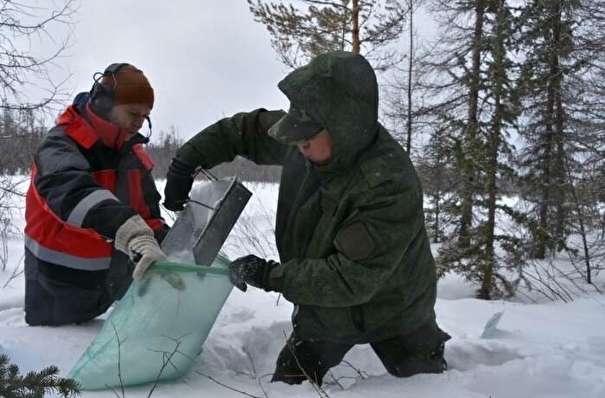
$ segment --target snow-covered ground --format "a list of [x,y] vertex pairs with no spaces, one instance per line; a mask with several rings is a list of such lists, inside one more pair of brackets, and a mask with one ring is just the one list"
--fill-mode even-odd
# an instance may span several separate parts
[[[325,379],[324,390],[329,397],[355,397],[510,398],[601,398],[605,397],[605,296],[595,293],[585,293],[568,303],[541,300],[536,303],[524,303],[520,301],[481,301],[472,298],[474,288],[455,275],[449,275],[440,281],[436,309],[439,325],[453,337],[446,345],[446,358],[451,370],[439,375],[419,375],[406,379],[397,379],[387,374],[369,346],[356,346]],[[153,392],[152,397],[316,397],[320,394],[308,383],[298,386],[269,382],[276,357],[291,329],[289,320],[291,305],[278,295],[251,288],[245,293],[233,289],[204,345],[202,353],[187,376],[176,382],[160,384]],[[82,326],[46,327],[28,327],[24,321],[23,305],[24,283],[22,274],[8,281],[15,268],[22,268],[23,238],[16,236],[9,240],[9,260],[6,271],[0,271],[0,353],[7,353],[22,371],[37,370],[54,363],[66,375],[103,325],[103,318]],[[273,245],[272,224],[277,190],[275,185],[248,184],[254,195],[224,248],[231,259],[248,252],[277,259]],[[487,336],[481,337],[485,324],[492,315],[504,311],[500,324]],[[125,389],[124,397],[147,397],[151,386]],[[83,397],[109,397],[122,396],[120,391],[83,392]],[[22,231],[23,211],[16,211],[13,221]],[[605,290],[605,282],[601,275],[597,280],[601,291]]]

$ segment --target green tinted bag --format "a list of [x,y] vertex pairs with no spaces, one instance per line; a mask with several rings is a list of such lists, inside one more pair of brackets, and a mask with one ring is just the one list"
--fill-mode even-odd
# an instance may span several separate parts
[[218,256],[212,267],[171,263],[153,264],[141,281],[135,281],[107,318],[103,327],[68,375],[80,383],[83,390],[93,390],[135,385],[178,378],[187,372],[201,351],[204,342],[233,286],[229,281],[227,267],[229,260]]

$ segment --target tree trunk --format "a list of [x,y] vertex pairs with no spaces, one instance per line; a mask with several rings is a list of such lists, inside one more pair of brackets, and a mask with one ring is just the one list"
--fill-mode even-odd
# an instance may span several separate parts
[[545,131],[544,135],[543,172],[541,184],[541,201],[539,205],[539,215],[538,224],[539,228],[534,251],[534,258],[545,259],[550,235],[554,235],[549,223],[553,204],[558,210],[558,205],[553,202],[553,194],[556,190],[556,180],[560,180],[560,172],[556,171],[558,167],[555,153],[560,133],[556,131],[557,112],[556,108],[557,98],[560,94],[560,79],[559,52],[560,28],[560,10],[558,1],[556,1],[550,14],[552,23],[550,27],[549,43],[551,50],[551,56],[549,62],[549,76],[546,85],[547,99],[544,120]]
[[412,72],[413,65],[414,43],[413,20],[414,4],[413,0],[410,0],[409,7],[409,40],[409,53],[408,60],[409,58],[408,71],[408,82],[407,89],[408,87],[407,97],[408,101],[407,106],[407,132],[406,151],[411,154],[412,126],[412,80],[413,70]]
[[360,48],[359,25],[359,10],[360,12],[359,4],[359,0],[352,0],[352,27],[351,31],[352,35],[352,52],[356,53],[360,53]]
[[[485,8],[485,4],[484,0],[477,0],[475,4],[475,10],[474,41],[470,79],[468,117],[465,136],[467,140],[467,149],[473,152],[476,150],[476,142],[478,130],[478,111],[479,89],[482,46],[483,34],[483,23]],[[465,248],[470,246],[470,230],[472,223],[473,204],[475,188],[475,169],[471,162],[473,158],[473,153],[462,153],[461,155],[464,160],[463,171],[464,169],[462,202],[459,243],[461,247]]]
[[495,248],[495,234],[496,224],[495,220],[496,210],[496,203],[498,192],[497,184],[499,148],[503,123],[503,115],[504,111],[502,102],[505,82],[505,55],[503,27],[504,27],[503,0],[499,0],[493,49],[493,63],[491,76],[493,80],[494,114],[489,139],[489,157],[487,167],[487,214],[488,214],[485,233],[485,259],[483,263],[483,278],[479,294],[480,298],[490,300],[492,296],[494,271],[496,267]]
[[[558,56],[555,63],[556,69],[556,73],[553,77],[553,81],[555,101],[555,132],[554,136],[556,148],[553,172],[555,211],[555,222],[553,234],[558,246],[562,244],[566,237],[566,221],[567,217],[566,194],[566,182],[564,166],[565,164],[564,134],[565,122],[565,113],[562,101],[562,72],[559,63]],[[558,54],[563,48],[564,44],[562,43],[561,32],[562,19],[561,10],[561,2],[558,0],[553,2],[553,9],[554,21],[553,32],[554,48],[556,48]]]

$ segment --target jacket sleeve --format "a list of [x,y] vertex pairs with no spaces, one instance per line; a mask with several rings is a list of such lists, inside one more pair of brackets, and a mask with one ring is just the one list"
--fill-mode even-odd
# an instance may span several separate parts
[[401,183],[393,182],[370,190],[356,201],[352,211],[346,219],[338,228],[333,240],[333,252],[325,258],[293,259],[281,265],[271,273],[270,284],[274,281],[281,285],[281,291],[285,298],[296,304],[330,307],[346,307],[366,303],[387,283],[394,283],[394,277],[402,287],[405,281],[420,277],[413,274],[415,266],[401,266],[402,262],[409,262],[411,258],[423,257],[426,248],[420,246],[414,241],[422,241],[424,230],[424,221],[420,194],[411,186],[401,191]]
[[34,161],[37,171],[33,182],[39,194],[45,201],[52,212],[64,221],[77,228],[91,228],[107,239],[114,239],[116,231],[127,219],[136,214],[134,209],[117,199],[113,193],[96,182],[89,170],[89,163],[75,142],[66,137],[50,134],[35,154]]
[[175,157],[185,164],[193,168],[201,167],[208,169],[225,162],[231,161],[238,155],[246,158],[260,165],[282,165],[288,147],[271,138],[266,131],[284,115],[284,111],[267,111],[263,109],[258,109],[251,112],[235,114],[231,117],[222,119],[216,123],[205,128],[180,147]]

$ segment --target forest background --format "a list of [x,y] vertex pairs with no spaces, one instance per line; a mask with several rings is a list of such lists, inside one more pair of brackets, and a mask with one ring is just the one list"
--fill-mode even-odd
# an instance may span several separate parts
[[[361,0],[271,2],[247,0],[251,19],[265,26],[277,58],[288,70],[301,65],[320,52],[343,49],[364,54],[373,65],[381,81],[381,121],[411,156],[421,176],[426,199],[426,221],[432,242],[440,245],[437,257],[440,273],[455,272],[477,285],[476,298],[492,299],[511,297],[522,287],[539,290],[552,299],[571,300],[574,294],[567,287],[552,284],[550,276],[565,274],[574,290],[593,289],[592,278],[605,267],[605,40],[605,6],[600,0],[535,0],[531,1],[479,0],[398,0],[369,1]],[[48,114],[55,115],[75,94],[54,83],[47,86],[47,95],[41,100],[27,103],[20,94],[34,76],[39,86],[50,66],[68,48],[67,41],[54,40],[55,52],[44,56],[22,50],[15,38],[54,34],[57,25],[69,28],[79,7],[76,0],[63,0],[47,6],[31,6],[4,1],[0,11],[2,28],[0,78],[3,89],[0,93],[0,176],[0,219],[10,220],[11,195],[24,195],[14,189],[19,176],[26,178],[33,153],[49,129]],[[162,179],[172,156],[183,142],[176,128],[157,132],[147,148],[156,163],[155,176]],[[255,167],[242,158],[211,171],[218,176],[235,175],[247,181],[278,182],[279,167]],[[544,261],[564,253],[574,265],[575,272],[557,270],[553,262],[544,270]],[[435,36],[419,37],[415,27],[418,21],[434,20]],[[9,221],[0,224],[4,235],[11,233]]]

